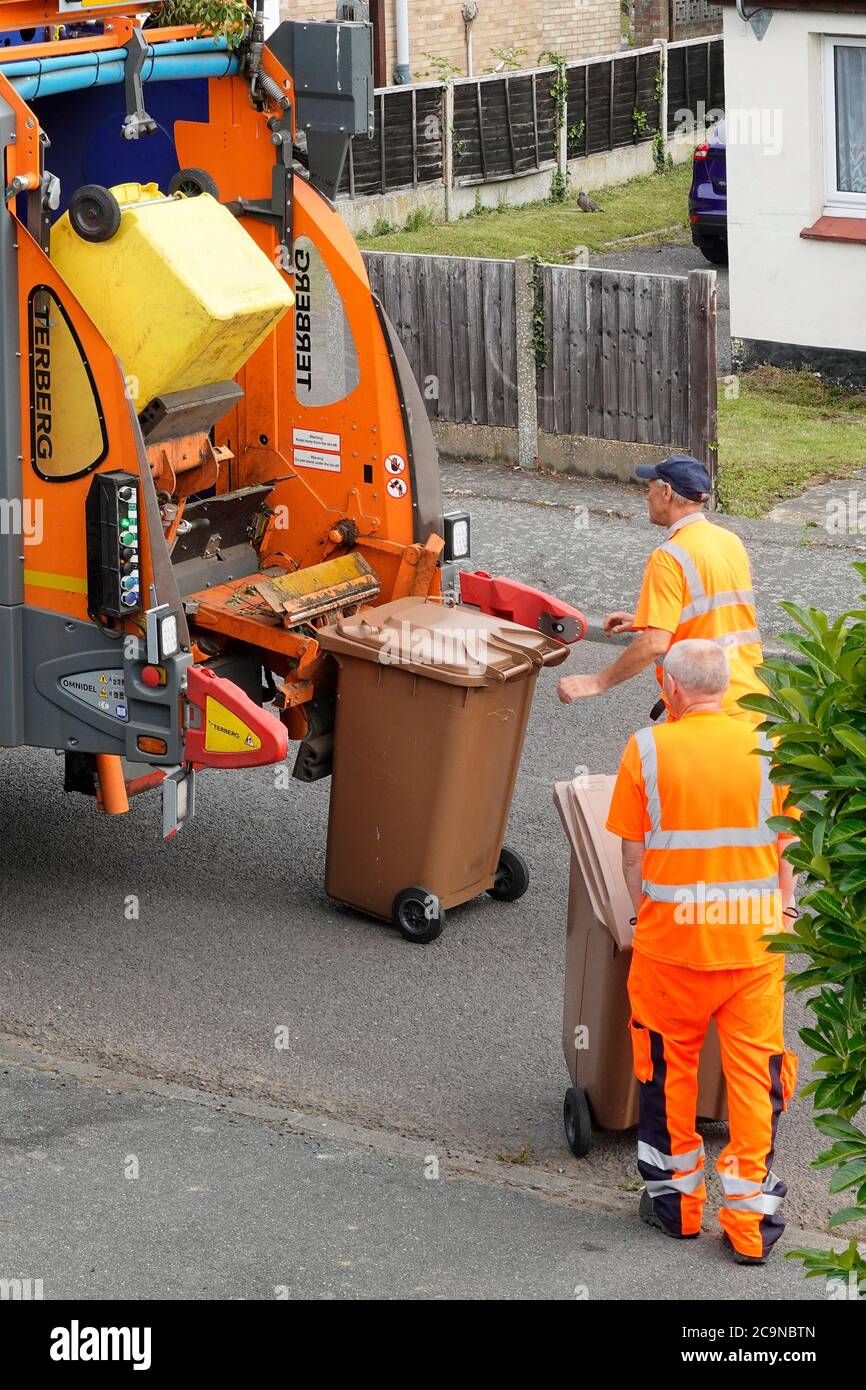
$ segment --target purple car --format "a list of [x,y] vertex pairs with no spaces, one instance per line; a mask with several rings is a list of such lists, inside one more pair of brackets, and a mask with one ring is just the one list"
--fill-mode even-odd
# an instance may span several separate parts
[[715,264],[726,264],[728,260],[727,234],[725,121],[721,119],[709,133],[707,140],[696,146],[693,157],[693,176],[689,196],[689,217],[694,245],[700,250],[706,259]]

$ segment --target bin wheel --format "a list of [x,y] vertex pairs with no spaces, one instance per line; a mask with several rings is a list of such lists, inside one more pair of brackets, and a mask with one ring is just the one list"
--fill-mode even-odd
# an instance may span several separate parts
[[210,194],[215,200],[219,202],[219,188],[211,175],[202,169],[191,167],[178,170],[171,179],[169,186],[169,194],[173,196],[179,193],[187,197],[194,197],[204,193]]
[[487,891],[490,896],[497,901],[508,902],[515,901],[524,895],[529,885],[530,875],[527,863],[519,853],[503,846],[496,872],[494,883]]
[[592,1125],[591,1114],[586,1093],[582,1087],[572,1087],[566,1092],[563,1109],[563,1116],[566,1139],[575,1157],[585,1157],[592,1147]]
[[98,243],[111,239],[119,229],[121,220],[121,210],[118,201],[108,189],[100,185],[90,184],[77,189],[70,200],[69,211],[70,224],[79,237],[89,242]]
[[392,914],[395,923],[404,937],[408,940],[418,944],[423,944],[431,942],[440,936],[445,926],[445,911],[436,895],[423,887],[414,886],[403,890],[395,897]]

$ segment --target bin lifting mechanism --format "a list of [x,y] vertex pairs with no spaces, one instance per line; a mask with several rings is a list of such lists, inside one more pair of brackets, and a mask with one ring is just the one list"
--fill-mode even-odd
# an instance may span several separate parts
[[586,618],[581,611],[542,591],[510,579],[492,576],[486,571],[461,571],[460,580],[461,600],[465,605],[475,607],[485,614],[506,619],[537,630],[566,644],[572,644],[583,639],[587,630]]

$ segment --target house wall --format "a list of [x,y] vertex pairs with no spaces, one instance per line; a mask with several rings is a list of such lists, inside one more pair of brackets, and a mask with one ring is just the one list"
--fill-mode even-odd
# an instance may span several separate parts
[[[501,5],[500,0],[478,0],[479,14],[473,25],[474,75],[490,70],[498,60],[490,50],[525,49],[525,55],[519,59],[519,67],[534,67],[541,52],[554,51],[572,59],[617,51],[620,46],[620,10],[618,0],[521,0],[520,4]],[[441,76],[424,53],[448,60],[460,75],[466,75],[465,31],[462,16],[463,0],[409,0],[410,67],[413,80]],[[282,18],[333,19],[336,9],[336,0],[281,0]],[[383,0],[385,10],[388,81],[392,80],[396,63],[395,0]]]
[[[809,365],[831,377],[866,384],[866,245],[804,240],[799,233],[823,215],[825,185],[821,35],[830,34],[866,37],[866,15],[776,11],[761,42],[728,4],[724,16],[727,129],[728,230],[730,261],[731,328],[735,362],[748,366],[760,361]],[[766,140],[732,140],[732,124],[745,125],[744,113],[759,108]]]

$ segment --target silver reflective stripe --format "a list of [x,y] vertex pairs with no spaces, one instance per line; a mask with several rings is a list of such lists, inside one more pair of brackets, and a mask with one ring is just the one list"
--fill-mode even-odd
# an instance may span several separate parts
[[[680,564],[689,587],[691,602],[683,608],[680,618],[681,623],[698,616],[729,607],[744,605],[754,606],[755,598],[753,589],[723,591],[711,595],[707,594],[694,559],[688,551],[670,538],[681,528],[677,526],[669,531],[666,539],[657,549],[669,554]],[[760,641],[760,635],[756,628],[711,639],[723,647],[744,645]]]
[[653,833],[661,830],[661,809],[658,782],[658,765],[654,731],[648,727],[636,731],[635,740],[639,751],[647,803],[647,809]]
[[703,1143],[691,1151],[676,1155],[666,1154],[641,1140],[638,1141],[638,1162],[642,1161],[662,1171],[688,1171],[694,1168],[703,1159],[705,1151]]
[[[693,850],[740,847],[770,847],[776,843],[776,835],[768,829],[766,822],[771,813],[773,788],[770,779],[770,761],[765,758],[761,758],[761,780],[757,813],[757,825],[752,827],[722,827],[692,830],[678,829],[663,830],[658,774],[658,759],[654,732],[650,727],[638,731],[635,736],[640,758],[651,828],[644,836],[645,849],[670,850]],[[769,750],[773,747],[766,735],[759,735],[761,749]]]
[[753,1196],[771,1192],[781,1181],[774,1172],[770,1171],[762,1183],[756,1179],[744,1179],[719,1173],[722,1188],[726,1196],[739,1194]]
[[760,632],[756,628],[728,633],[711,639],[718,645],[724,648],[755,644],[760,644],[761,640]]
[[716,593],[693,601],[682,609],[680,621],[684,622],[694,617],[724,608],[745,605],[754,606],[755,598],[753,590],[732,590]]
[[671,555],[681,566],[689,587],[691,598],[693,604],[697,601],[706,601],[707,597],[696,565],[691,555],[682,547],[671,541],[665,541],[656,549]]
[[743,847],[770,847],[776,843],[777,835],[768,829],[764,823],[754,828],[725,828],[692,831],[678,830],[651,832],[645,837],[645,848],[662,850],[675,849],[709,849]]
[[720,883],[707,882],[677,885],[657,884],[647,880],[643,882],[643,894],[653,901],[680,904],[692,901],[706,903],[729,898],[735,902],[744,895],[750,895],[763,892],[774,893],[779,891],[779,882],[777,874],[763,879],[735,881]]
[[775,1213],[780,1207],[783,1201],[782,1197],[764,1193],[751,1197],[730,1197],[726,1195],[723,1199],[723,1205],[729,1209],[741,1212],[752,1212],[770,1215]]
[[649,1194],[653,1197],[666,1193],[674,1193],[689,1194],[694,1192],[704,1185],[705,1171],[702,1167],[681,1177],[646,1182],[646,1188]]

